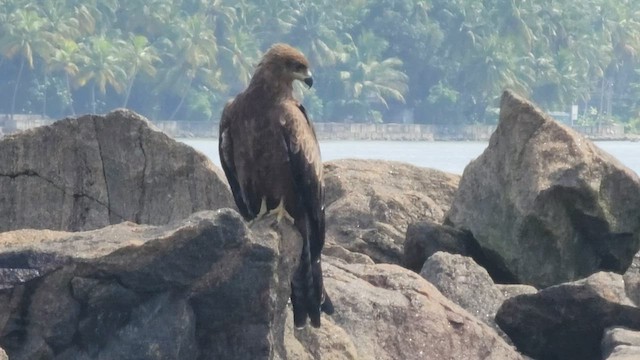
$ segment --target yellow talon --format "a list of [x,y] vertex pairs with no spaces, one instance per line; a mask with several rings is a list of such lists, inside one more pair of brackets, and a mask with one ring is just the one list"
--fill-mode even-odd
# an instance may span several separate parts
[[284,217],[292,223],[295,222],[293,218],[286,210],[283,199],[282,198],[278,206],[269,213],[270,214],[275,214],[276,216],[277,222],[280,223]]
[[256,216],[255,218],[250,221],[249,220],[249,225],[253,224],[254,222],[259,220],[267,214],[267,209],[266,198],[264,197],[263,196],[259,212]]
[[267,214],[267,209],[266,198],[264,197],[263,196],[259,212],[256,217],[256,219],[260,219],[261,218],[265,215]]

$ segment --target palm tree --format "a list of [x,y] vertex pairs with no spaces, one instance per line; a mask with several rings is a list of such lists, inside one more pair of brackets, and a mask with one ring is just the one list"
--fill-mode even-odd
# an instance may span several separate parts
[[125,60],[128,65],[126,72],[126,77],[127,83],[124,101],[122,106],[126,107],[128,103],[132,88],[135,80],[139,72],[142,72],[150,76],[155,76],[157,70],[154,64],[161,61],[155,48],[150,44],[146,37],[139,35],[130,35],[129,41],[126,44],[124,56]]
[[47,0],[44,6],[33,7],[33,10],[38,12],[48,23],[49,29],[55,29],[55,37],[64,38],[77,39],[82,33],[84,28],[81,25],[80,21],[76,16],[76,9],[73,9],[73,16],[71,15],[72,11],[68,6],[66,0]]
[[103,35],[90,38],[88,43],[81,43],[82,56],[87,61],[80,65],[78,76],[75,79],[76,86],[84,87],[87,83],[91,82],[91,104],[93,114],[97,113],[96,104],[96,89],[104,96],[107,90],[108,85],[118,93],[120,93],[124,90],[126,81],[126,74],[122,64],[122,54],[119,49],[125,46],[124,42],[120,40],[111,41]]
[[258,12],[254,5],[247,2],[242,2],[232,11],[220,4],[215,13],[220,15],[213,16],[216,27],[216,36],[219,48],[218,59],[218,65],[225,70],[222,74],[223,82],[229,85],[230,91],[234,94],[244,88],[249,82],[261,54],[261,48],[262,44],[256,34],[259,30],[255,20],[249,17],[254,12]]
[[106,33],[108,30],[116,28],[116,26],[118,15],[118,9],[121,7],[120,0],[84,0],[81,5],[74,6],[76,18],[84,20],[80,23],[87,26],[91,26],[91,20],[94,20],[95,30],[90,32],[101,33]]
[[118,24],[124,33],[129,32],[146,36],[152,42],[158,37],[163,36],[171,28],[166,25],[171,24],[176,15],[179,11],[180,2],[175,2],[171,0],[135,0],[133,1],[120,2],[120,8],[118,12]]
[[12,59],[16,56],[20,57],[19,62],[19,66],[13,93],[10,111],[10,115],[12,119],[15,112],[16,98],[21,81],[25,65],[28,65],[29,69],[33,69],[35,60],[38,55],[43,55],[51,50],[48,39],[50,34],[45,27],[46,23],[35,11],[28,9],[18,9],[7,17],[7,23],[4,24],[4,33],[0,42],[0,50],[5,58]]
[[56,73],[64,73],[64,81],[66,88],[66,94],[64,98],[66,102],[65,106],[69,107],[72,115],[76,115],[75,109],[73,104],[72,87],[72,79],[73,79],[80,74],[79,64],[87,63],[89,61],[84,54],[82,54],[80,46],[75,41],[68,39],[63,39],[57,44],[52,57],[47,60],[48,71]]
[[297,3],[295,13],[298,14],[293,27],[288,36],[288,41],[294,45],[299,47],[306,55],[314,66],[318,68],[332,66],[341,61],[345,60],[347,56],[344,46],[339,39],[343,35],[336,31],[341,28],[340,23],[341,13],[339,8],[325,1],[321,2],[301,2]]
[[164,88],[169,88],[180,95],[180,99],[170,116],[170,120],[174,119],[183,106],[186,97],[189,93],[196,79],[213,87],[219,87],[220,69],[213,69],[216,62],[216,56],[218,52],[217,40],[213,31],[209,25],[207,16],[200,13],[185,18],[185,22],[181,22],[174,40],[170,44],[173,59],[173,63],[169,64],[163,84]]
[[[363,116],[366,120],[381,121],[381,113],[375,109],[378,105],[388,109],[390,100],[406,103],[404,96],[408,89],[408,76],[401,70],[403,63],[399,58],[389,58],[379,61],[378,54],[383,52],[386,47],[384,40],[377,38],[371,33],[365,33],[357,39],[358,46],[350,36],[352,55],[347,62],[349,71],[340,71],[340,78],[344,85],[347,99],[342,105],[354,112],[353,116]],[[358,44],[376,43],[381,44],[368,53],[361,53]]]
[[238,90],[244,88],[249,82],[254,70],[260,55],[260,45],[257,40],[251,33],[243,28],[239,28],[230,35],[219,47],[220,52],[218,61],[222,67],[228,70],[223,73],[225,82],[230,85],[231,89]]
[[296,0],[256,0],[254,1],[244,1],[237,5],[239,9],[247,19],[251,19],[253,23],[253,34],[261,39],[264,44],[270,44],[279,40],[286,34],[290,32],[295,24],[297,11],[295,9]]

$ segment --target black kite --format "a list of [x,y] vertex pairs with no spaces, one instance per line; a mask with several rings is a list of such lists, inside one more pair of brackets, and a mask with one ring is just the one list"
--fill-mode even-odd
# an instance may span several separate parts
[[308,316],[313,327],[319,327],[321,310],[329,314],[333,312],[333,306],[323,287],[321,257],[325,236],[324,189],[321,155],[315,132],[303,106],[293,96],[293,80],[299,80],[311,87],[313,83],[308,62],[302,53],[289,45],[277,44],[269,49],[261,60],[246,90],[239,94],[224,107],[220,123],[219,153],[222,166],[231,188],[237,207],[244,218],[248,220],[259,218],[271,210],[277,211],[279,220],[285,216],[291,218],[303,238],[303,246],[299,264],[291,279],[291,300],[293,307],[295,326],[299,328],[305,326]]

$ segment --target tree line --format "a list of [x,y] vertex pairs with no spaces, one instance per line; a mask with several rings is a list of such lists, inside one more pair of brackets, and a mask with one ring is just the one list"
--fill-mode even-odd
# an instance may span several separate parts
[[533,99],[546,110],[567,110],[570,105],[579,104],[582,122],[618,120],[639,128],[640,70],[638,59],[640,44],[640,1],[630,0],[425,0],[354,0],[349,2],[289,0],[57,0],[0,0],[0,103],[0,114],[37,113],[54,118],[83,113],[101,113],[116,107],[128,107],[156,120],[217,120],[223,104],[245,87],[261,54],[274,42],[287,42],[301,49],[312,62],[316,82],[313,89],[296,89],[315,121],[397,122],[413,115],[414,122],[440,124],[482,123],[495,121],[497,101],[504,88],[511,88]]

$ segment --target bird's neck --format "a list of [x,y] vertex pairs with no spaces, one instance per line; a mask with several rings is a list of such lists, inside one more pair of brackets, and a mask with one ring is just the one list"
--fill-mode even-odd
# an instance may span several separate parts
[[275,76],[262,72],[256,72],[252,78],[248,88],[246,92],[251,92],[255,91],[259,92],[262,96],[271,101],[276,100],[288,99],[293,98],[293,85],[291,80],[287,81]]

